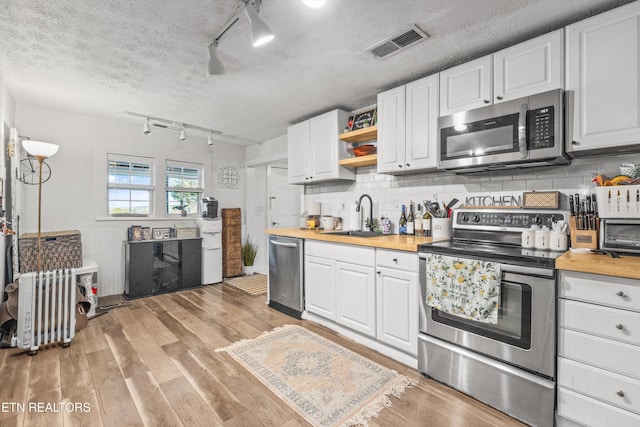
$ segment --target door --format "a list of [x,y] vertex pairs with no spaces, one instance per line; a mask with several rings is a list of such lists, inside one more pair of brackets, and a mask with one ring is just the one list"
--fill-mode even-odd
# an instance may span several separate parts
[[493,54],[493,60],[494,74],[493,78],[494,86],[493,102],[496,103],[540,93],[563,87],[564,58],[563,29],[555,31],[500,51]]
[[492,56],[490,55],[469,62],[440,72],[440,115],[444,116],[458,112],[476,108],[491,104],[492,96]]
[[305,121],[300,123],[290,126],[287,133],[288,155],[288,182],[291,184],[304,184],[307,180],[308,176],[307,167],[308,169],[309,146],[309,121]]
[[336,321],[340,324],[373,337],[375,336],[375,276],[373,267],[366,266],[336,261]]
[[417,355],[418,315],[418,305],[416,301],[419,297],[417,273],[400,270],[378,267],[376,284],[377,296],[377,339],[400,350],[404,351],[412,355]]
[[268,212],[267,223],[269,228],[290,227],[297,227],[299,224],[300,206],[300,202],[302,191],[300,187],[295,185],[289,185],[287,180],[288,172],[286,168],[274,166],[267,166],[268,192]]
[[436,169],[437,159],[437,142],[438,132],[437,119],[439,115],[439,75],[435,74],[407,84],[405,89],[406,99],[406,132],[405,165],[407,170],[428,169]]
[[568,26],[566,30],[567,44],[567,77],[566,88],[574,98],[569,100],[570,115],[567,125],[570,132],[567,151],[575,153],[596,150],[600,153],[610,151],[620,152],[620,147],[635,144],[640,140],[640,68],[640,1],[627,5]]
[[377,98],[378,118],[377,169],[377,173],[396,172],[404,170],[405,166],[405,85],[380,93]]
[[305,255],[304,269],[305,307],[308,311],[331,320],[336,320],[335,271],[335,261],[329,259]]

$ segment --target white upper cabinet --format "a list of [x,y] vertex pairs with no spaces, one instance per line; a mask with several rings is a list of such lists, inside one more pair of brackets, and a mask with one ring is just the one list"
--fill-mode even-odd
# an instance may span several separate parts
[[345,143],[339,140],[340,131],[347,122],[349,113],[342,110],[333,110],[292,126],[288,127],[288,170],[289,184],[309,184],[327,181],[344,180],[354,180],[356,175],[353,171],[339,165],[339,160],[348,157]]
[[563,87],[563,30],[561,29],[530,40],[444,71],[440,72],[440,115],[447,115],[517,98],[531,95]]
[[634,2],[566,27],[567,47],[567,81],[569,117],[568,124],[567,152],[574,155],[585,154],[596,154],[608,152],[640,151],[640,86],[639,82],[640,68],[640,2]]
[[523,97],[564,87],[564,55],[563,30],[561,29],[505,49],[493,54],[493,102],[495,103]]
[[378,112],[378,155],[377,172],[382,173],[404,173],[422,170],[435,169],[437,158],[437,118],[439,114],[438,102],[439,96],[439,76],[435,74],[379,94],[377,102]]
[[440,72],[440,115],[448,115],[457,112],[477,108],[491,103],[492,95],[492,70],[491,55],[489,55]]

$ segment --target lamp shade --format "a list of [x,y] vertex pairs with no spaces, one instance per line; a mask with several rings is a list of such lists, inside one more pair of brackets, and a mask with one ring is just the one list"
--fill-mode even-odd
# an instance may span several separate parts
[[226,70],[223,64],[219,59],[217,55],[217,51],[218,43],[214,42],[208,46],[210,59],[208,65],[208,75],[220,75],[225,74]]
[[31,155],[37,157],[42,157],[47,158],[53,156],[58,151],[59,147],[58,145],[50,143],[38,141],[28,140],[23,140],[22,144],[25,150]]
[[246,14],[251,26],[251,36],[254,48],[267,43],[275,37],[269,28],[260,18],[255,7],[250,4],[245,7],[245,14]]

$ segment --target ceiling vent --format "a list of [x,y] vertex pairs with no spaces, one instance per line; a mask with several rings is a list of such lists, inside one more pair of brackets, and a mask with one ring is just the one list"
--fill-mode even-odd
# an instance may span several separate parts
[[428,38],[428,35],[421,30],[415,25],[411,25],[411,26],[396,34],[386,39],[375,44],[367,49],[365,50],[378,58],[385,58],[394,54],[420,41]]

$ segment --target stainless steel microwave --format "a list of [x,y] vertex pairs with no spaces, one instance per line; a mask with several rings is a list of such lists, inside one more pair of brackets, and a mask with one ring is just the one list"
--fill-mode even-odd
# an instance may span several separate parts
[[600,248],[617,252],[640,253],[640,219],[603,219],[600,228]]
[[438,169],[460,172],[471,172],[507,168],[567,164],[571,161],[564,151],[564,90],[558,89],[543,93],[500,103],[439,118]]

